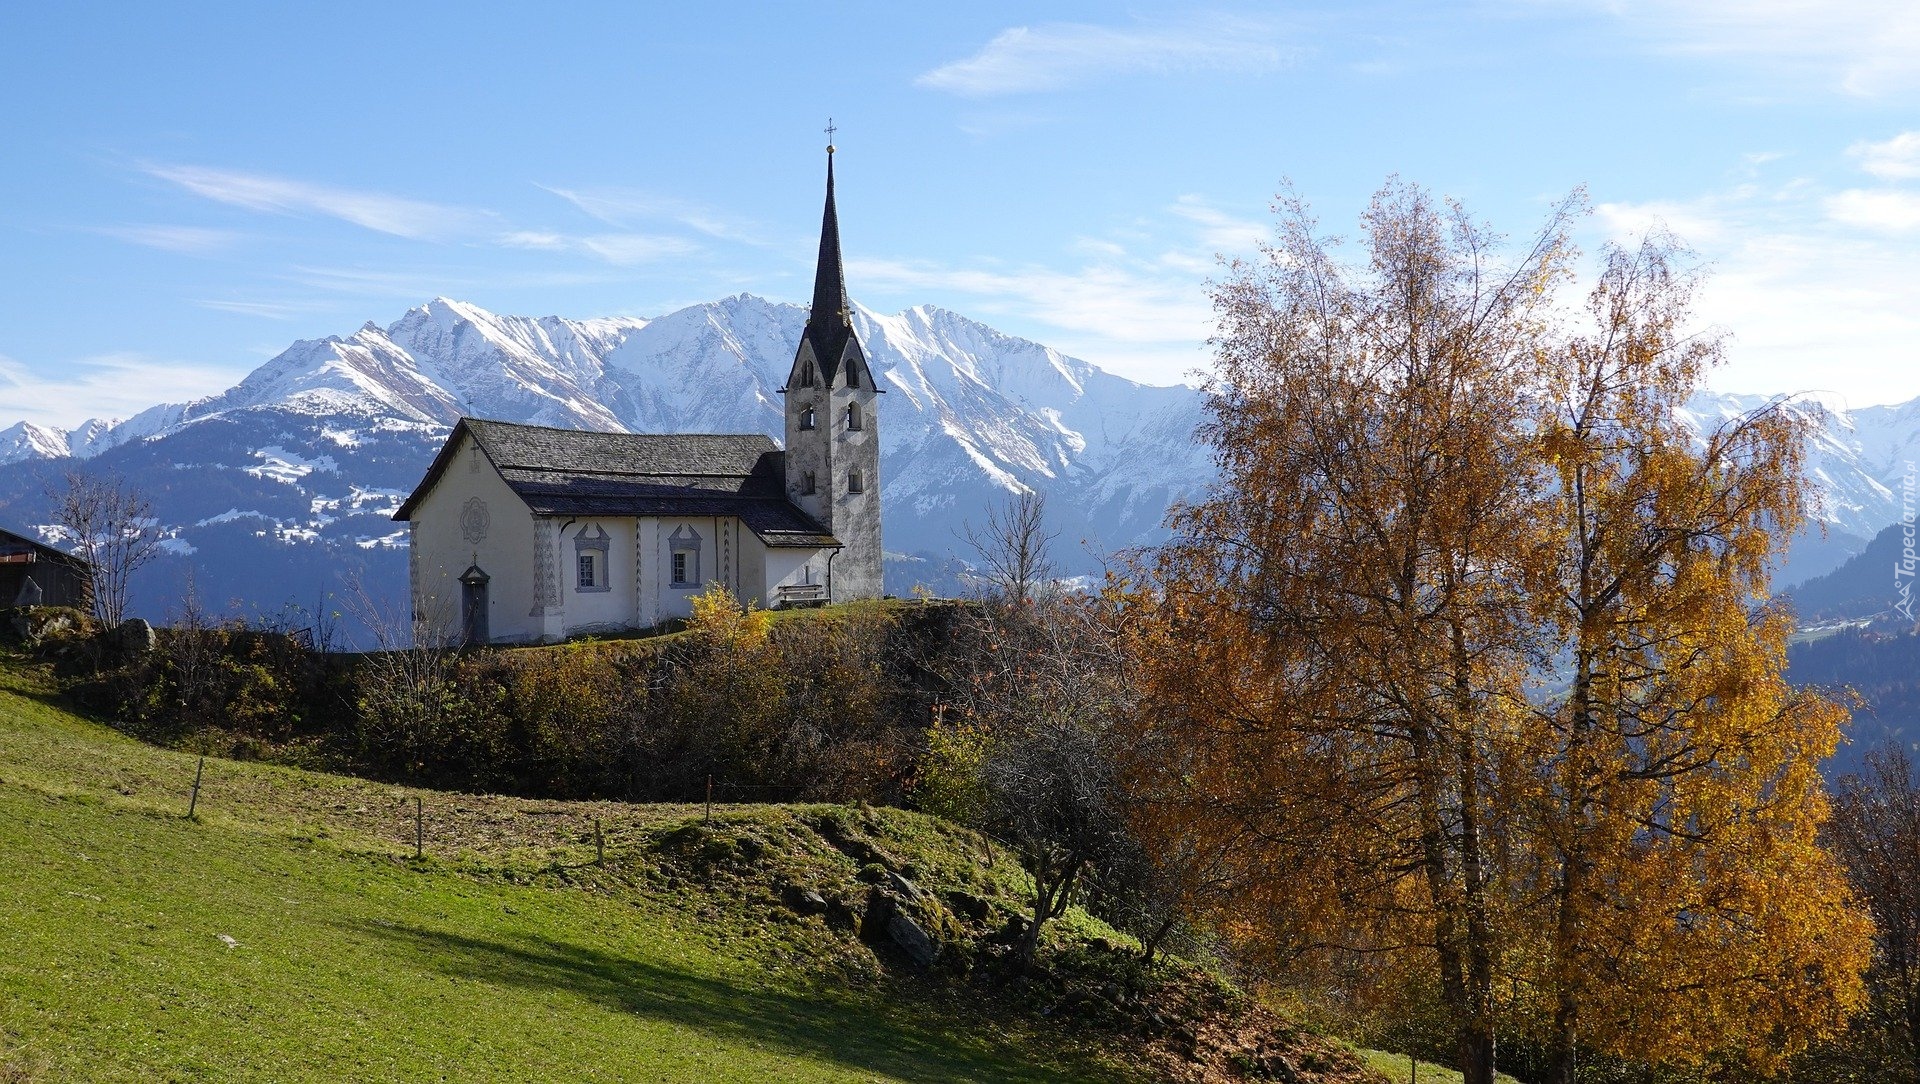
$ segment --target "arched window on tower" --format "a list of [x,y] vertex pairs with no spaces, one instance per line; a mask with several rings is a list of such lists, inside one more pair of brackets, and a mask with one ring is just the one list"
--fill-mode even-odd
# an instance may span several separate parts
[[816,382],[813,361],[810,359],[803,362],[799,383],[799,387],[814,387]]
[[861,411],[858,403],[848,403],[846,413],[846,429],[850,431],[858,431],[863,428]]
[[802,408],[799,419],[799,429],[804,430],[812,430],[816,428],[816,414],[815,409],[811,404]]

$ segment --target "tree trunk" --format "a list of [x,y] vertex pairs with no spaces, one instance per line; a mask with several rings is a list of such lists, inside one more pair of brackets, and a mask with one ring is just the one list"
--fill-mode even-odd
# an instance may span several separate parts
[[1458,1038],[1457,1059],[1464,1084],[1494,1084],[1495,1072],[1495,1042],[1493,1034],[1483,1027],[1470,1025],[1461,1029]]

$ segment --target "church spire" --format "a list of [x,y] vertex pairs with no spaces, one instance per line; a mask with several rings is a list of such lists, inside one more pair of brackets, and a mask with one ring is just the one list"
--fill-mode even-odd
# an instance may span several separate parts
[[[841,354],[851,333],[850,306],[847,296],[834,191],[833,157],[835,148],[830,142],[827,148],[828,159],[826,195],[812,303],[807,324],[806,332],[823,367],[830,373],[838,368]],[[830,140],[834,129],[829,121],[828,133]]]

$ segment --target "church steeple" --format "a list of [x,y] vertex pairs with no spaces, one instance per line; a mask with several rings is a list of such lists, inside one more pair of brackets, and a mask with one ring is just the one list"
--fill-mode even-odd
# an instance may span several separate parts
[[826,194],[812,302],[805,331],[827,380],[831,381],[838,372],[847,343],[852,336],[850,304],[847,294],[840,242],[834,186],[834,146],[827,146],[828,159]]

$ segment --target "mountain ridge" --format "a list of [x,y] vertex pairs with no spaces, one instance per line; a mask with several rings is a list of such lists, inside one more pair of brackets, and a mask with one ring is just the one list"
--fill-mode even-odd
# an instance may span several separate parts
[[[562,427],[652,432],[783,432],[780,392],[806,317],[806,308],[741,293],[652,318],[575,319],[502,315],[444,296],[413,307],[385,326],[370,321],[349,334],[297,341],[226,390],[193,402],[157,405],[120,422],[91,420],[69,431],[22,422],[0,431],[0,516],[28,528],[47,523],[44,488],[77,458],[117,472],[153,494],[170,554],[174,583],[150,575],[149,598],[174,598],[182,575],[254,603],[357,564],[391,591],[403,576],[404,529],[385,518],[416,482],[452,424],[463,414]],[[1192,387],[1146,385],[935,305],[883,314],[855,305],[852,317],[881,386],[882,488],[887,549],[922,570],[950,560],[965,521],[1011,493],[1032,489],[1048,499],[1068,572],[1095,572],[1107,553],[1160,540],[1169,504],[1200,494],[1217,476],[1211,452],[1192,436],[1204,417],[1204,393]],[[1900,473],[1920,452],[1920,402],[1833,412],[1811,396],[1788,403],[1814,426],[1810,460],[1827,535],[1802,537],[1778,582],[1788,584],[1835,568],[1898,516]],[[1689,403],[1687,419],[1699,427],[1771,403],[1766,396],[1702,394]],[[918,574],[902,562],[890,589],[904,591]]]

